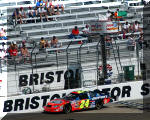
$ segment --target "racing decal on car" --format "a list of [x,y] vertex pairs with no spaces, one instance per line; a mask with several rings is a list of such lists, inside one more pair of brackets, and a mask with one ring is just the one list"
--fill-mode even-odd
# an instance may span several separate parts
[[105,105],[106,104],[109,103],[110,99],[105,98],[103,101]]
[[86,108],[90,107],[89,106],[90,100],[88,99],[86,100],[81,100],[80,107],[81,109]]

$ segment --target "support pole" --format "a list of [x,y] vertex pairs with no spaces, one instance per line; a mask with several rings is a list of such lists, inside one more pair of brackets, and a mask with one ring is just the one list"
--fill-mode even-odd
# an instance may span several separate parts
[[106,51],[105,40],[104,36],[106,35],[100,35],[101,48],[102,58],[102,79],[100,79],[100,85],[104,85],[105,81],[106,78],[107,80],[107,62]]
[[69,69],[68,71],[69,66],[69,62],[68,58],[69,60],[68,53],[68,49],[71,44],[72,44],[72,40],[68,45],[66,49],[66,53],[67,63],[67,69],[68,73],[67,78],[67,84],[65,80],[65,87],[63,88],[67,89],[70,89],[69,74]]
[[[33,76],[33,68],[34,70],[33,65],[33,60],[32,62],[33,56],[33,51],[35,50],[36,46],[35,41],[33,41],[33,44],[34,46],[31,52],[31,61],[32,73],[32,78]],[[34,84],[34,80],[33,82],[33,87],[32,85],[33,89],[33,93],[35,91]]]
[[96,86],[98,86],[98,82],[100,78],[99,63],[99,46],[101,39],[101,37],[99,41],[98,40],[97,49],[97,67],[96,65],[97,71],[97,75]]
[[79,66],[80,66],[79,70],[81,70],[80,77],[80,87],[83,88],[84,87],[83,84],[83,80],[81,76],[83,71],[82,72],[81,61],[81,49],[84,43],[84,42],[80,45],[79,52]]
[[137,60],[138,72],[138,82],[139,80],[139,71],[140,73],[139,68],[139,44],[140,43],[136,42],[136,54]]

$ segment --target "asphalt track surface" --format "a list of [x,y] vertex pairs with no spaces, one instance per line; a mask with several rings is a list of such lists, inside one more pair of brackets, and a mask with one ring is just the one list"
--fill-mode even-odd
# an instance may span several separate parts
[[35,113],[16,114],[9,114],[5,116],[2,120],[150,120],[150,111],[148,110],[139,109],[134,107],[129,107],[128,105],[118,104],[108,104],[108,105],[103,108],[104,109],[98,110],[87,110],[83,111],[73,112],[69,114],[57,113],[50,113],[46,114],[41,112]]

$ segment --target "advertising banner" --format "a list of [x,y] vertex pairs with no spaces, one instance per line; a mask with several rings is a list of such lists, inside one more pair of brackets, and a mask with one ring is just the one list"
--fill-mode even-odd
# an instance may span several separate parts
[[105,21],[97,20],[95,21],[91,21],[90,24],[90,32],[93,33],[113,33],[118,32],[118,23],[115,21],[111,21],[103,20]]
[[[114,102],[119,101],[129,100],[142,99],[145,97],[150,97],[150,83],[145,81],[133,81],[135,82],[130,82],[118,84],[104,85],[96,87],[87,88],[75,89],[64,90],[58,91],[53,91],[49,92],[32,94],[9,97],[4,103],[4,107],[3,110],[4,112],[17,113],[25,113],[30,112],[41,111],[43,110],[43,106],[45,106],[48,101],[51,100],[58,98],[59,98],[68,94],[73,91],[80,90],[93,90],[98,89],[101,91],[110,93],[112,98],[114,98]],[[116,99],[117,98],[119,99]]]
[[[38,69],[33,72],[30,70],[23,70],[16,74],[15,72],[11,73],[8,73],[8,94],[9,96],[22,94],[26,94],[26,92],[31,93],[29,92],[38,91],[42,91],[43,89],[43,88],[47,87],[48,89],[44,91],[55,90],[61,90],[70,88],[72,89],[81,87],[81,67],[77,66],[69,66],[67,70],[66,66],[58,69],[54,67],[48,68],[42,68]],[[27,90],[31,89],[30,90],[30,91]]]

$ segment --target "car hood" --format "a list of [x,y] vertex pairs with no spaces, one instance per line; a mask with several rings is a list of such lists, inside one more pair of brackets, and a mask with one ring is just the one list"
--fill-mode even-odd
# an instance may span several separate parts
[[61,105],[65,103],[69,103],[69,101],[64,99],[55,99],[50,101],[49,100],[48,105]]

